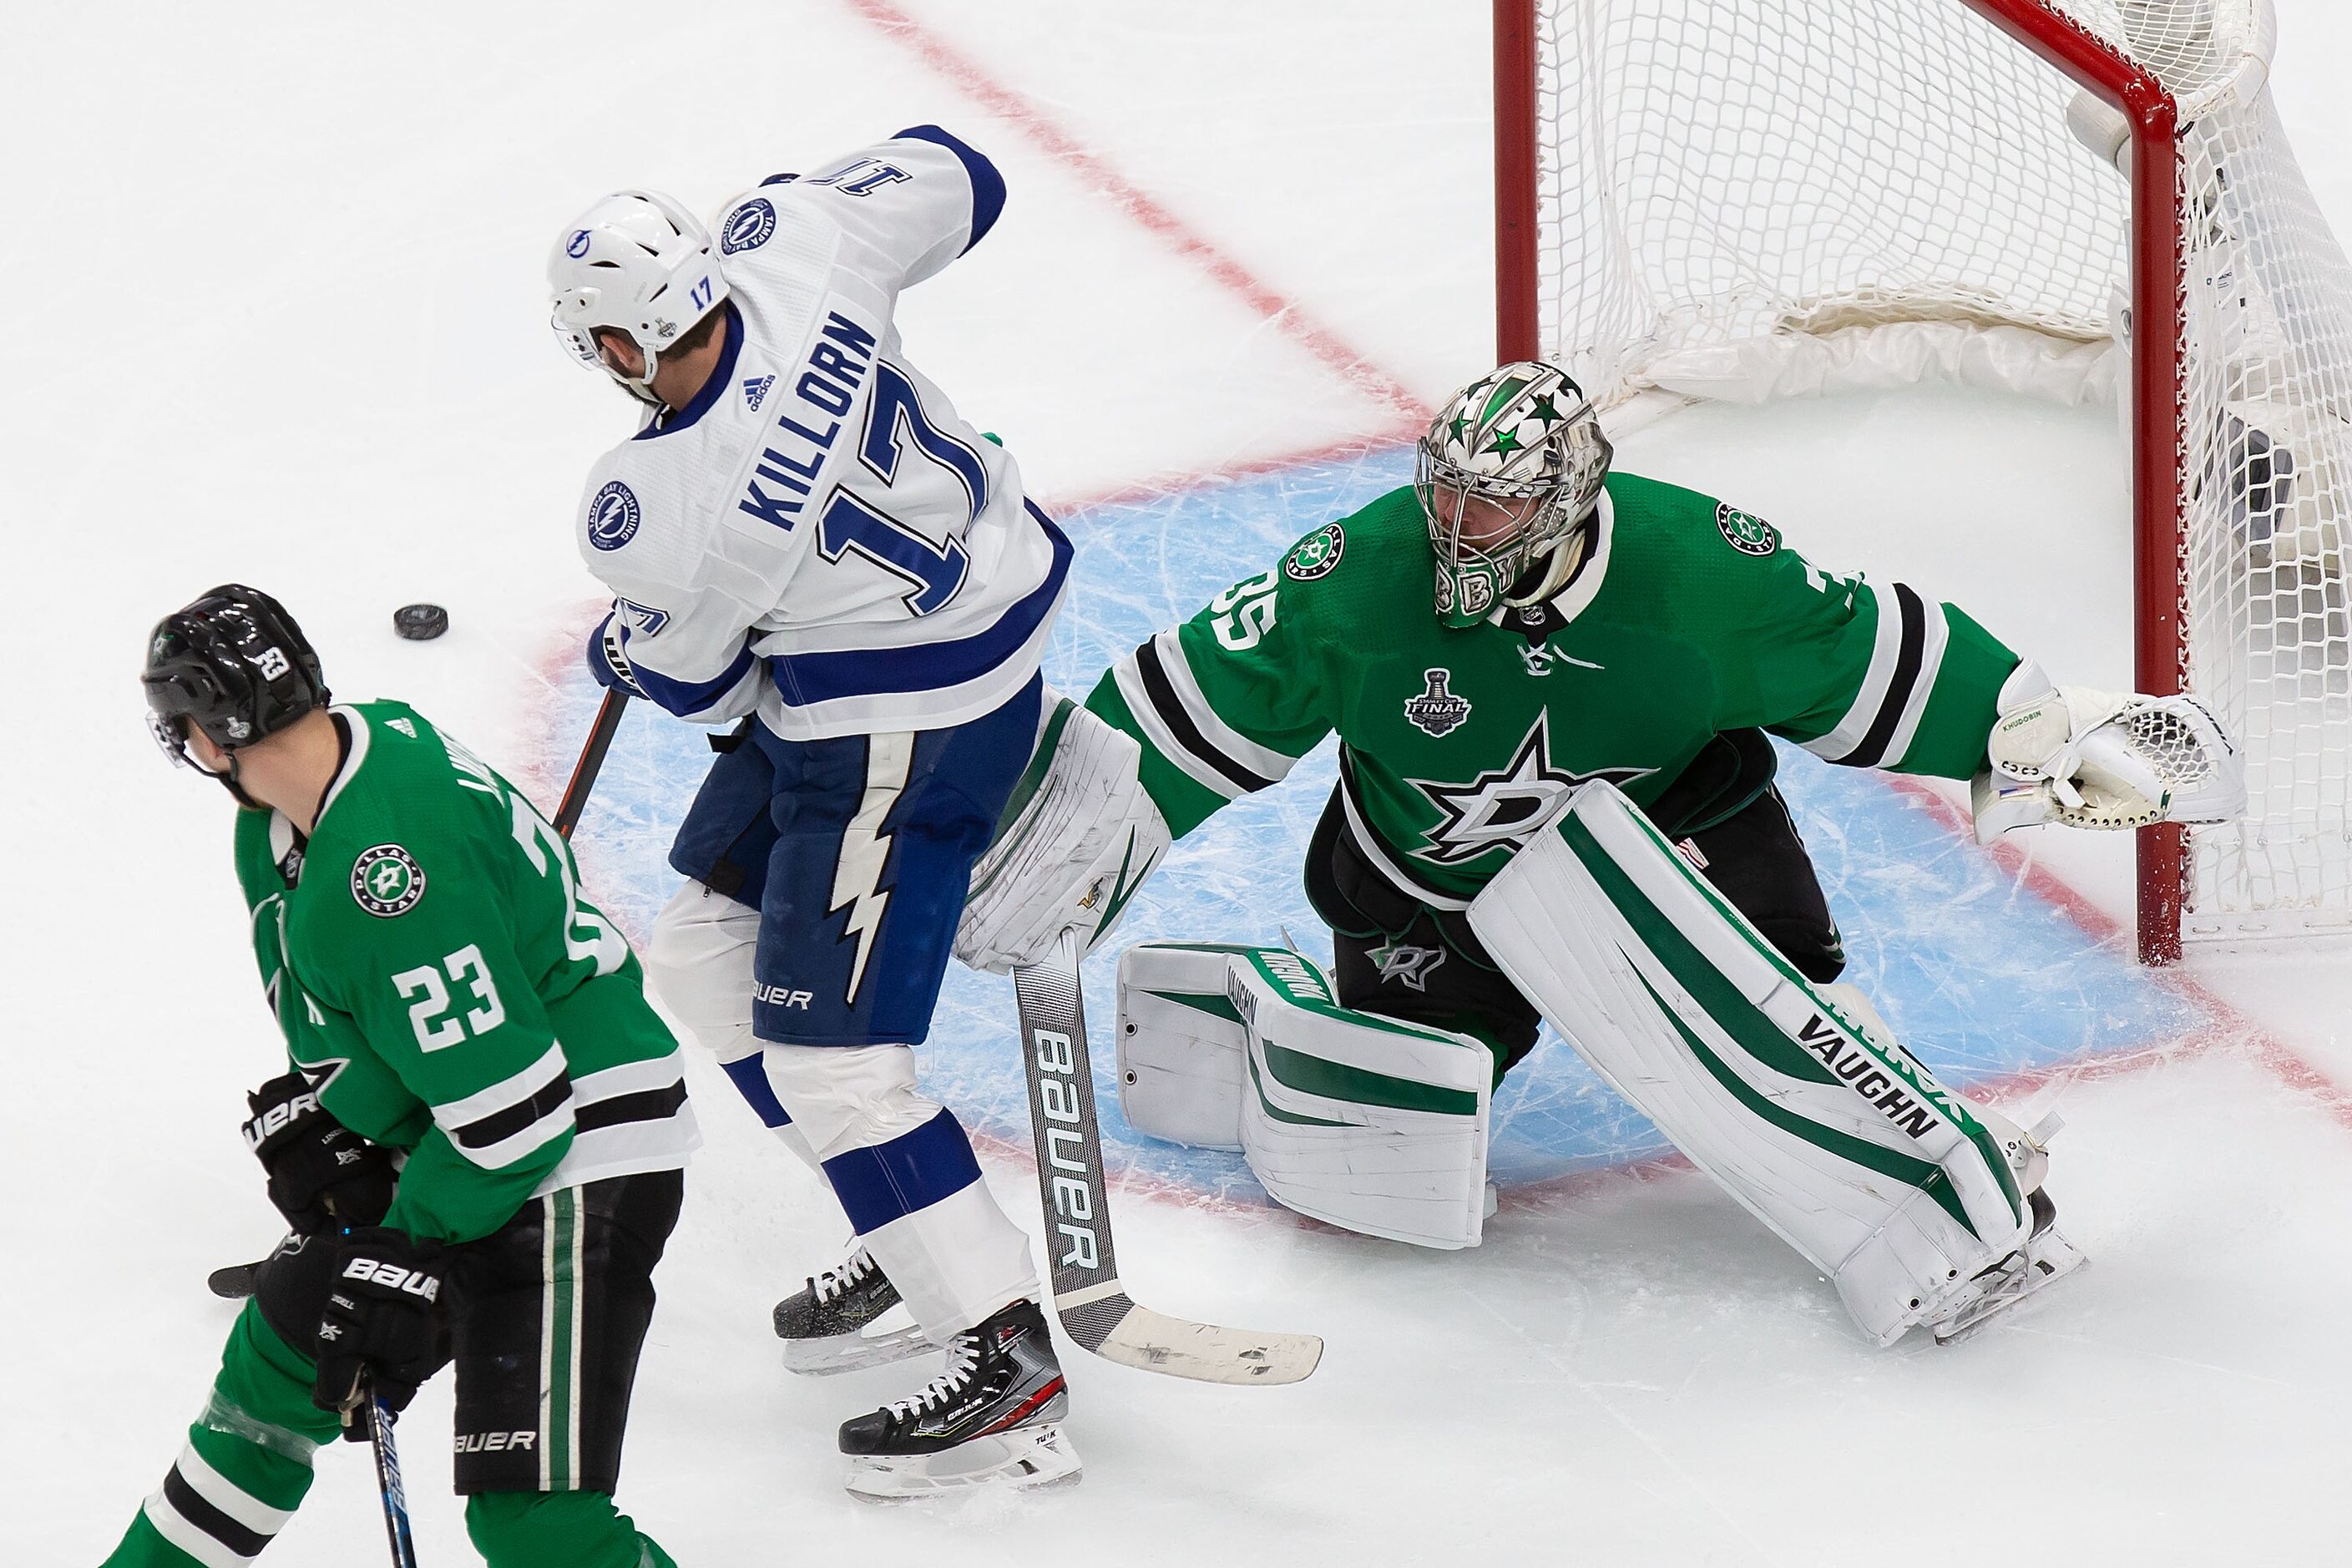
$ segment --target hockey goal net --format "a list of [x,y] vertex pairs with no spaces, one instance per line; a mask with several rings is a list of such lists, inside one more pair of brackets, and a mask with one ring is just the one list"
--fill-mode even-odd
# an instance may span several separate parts
[[2190,689],[2212,703],[2248,748],[2252,805],[2239,824],[2141,834],[2137,924],[2143,958],[2168,962],[2190,940],[2352,930],[2352,656],[2344,586],[2345,510],[2352,492],[2352,273],[2296,166],[2266,86],[2275,31],[2266,0],[1496,0],[1499,342],[1504,357],[1557,356],[1610,408],[1644,398],[1763,398],[1944,376],[2070,402],[2116,397],[2132,434],[2137,686],[2154,694]]

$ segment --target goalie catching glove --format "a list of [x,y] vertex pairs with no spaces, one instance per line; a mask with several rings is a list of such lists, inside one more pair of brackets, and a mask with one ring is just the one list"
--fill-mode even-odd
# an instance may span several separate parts
[[1171,843],[1169,826],[1139,781],[1139,744],[1067,698],[1051,699],[1034,753],[1000,819],[995,838],[975,867],[954,945],[955,956],[971,967],[999,973],[1042,960],[1065,929],[1077,929],[1081,957],[1106,936]]
[[2029,659],[2011,674],[1999,694],[1999,716],[1988,742],[1989,767],[1975,777],[1972,791],[1976,837],[1983,844],[2013,828],[2048,822],[2091,829],[2136,829],[2160,822],[2210,823],[2230,820],[2247,805],[2243,762],[2238,748],[2209,709],[2195,698],[2117,695],[2085,688],[2054,686],[2039,666]]

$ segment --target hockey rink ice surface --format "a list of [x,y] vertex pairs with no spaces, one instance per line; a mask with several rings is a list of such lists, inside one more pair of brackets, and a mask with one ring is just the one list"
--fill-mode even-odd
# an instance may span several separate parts
[[[631,415],[551,343],[539,278],[549,238],[599,191],[650,184],[707,210],[736,187],[926,120],[965,135],[1005,170],[1012,199],[995,233],[901,307],[908,353],[1008,447],[1079,550],[1047,677],[1075,695],[1134,642],[1403,477],[1426,406],[1490,363],[1486,9],[1483,5],[811,1],[759,6],[16,6],[6,25],[18,78],[0,103],[13,211],[0,251],[18,312],[5,406],[16,650],[3,866],[11,1093],[0,1098],[0,1329],[14,1350],[0,1408],[0,1564],[94,1564],[173,1459],[234,1315],[203,1277],[267,1249],[278,1230],[235,1124],[278,1055],[253,977],[220,793],[155,758],[132,676],[146,627],[205,586],[235,578],[278,593],[311,632],[340,696],[409,699],[551,805],[596,700],[577,653],[597,596],[570,542],[580,478]],[[2156,977],[2129,962],[2129,847],[2053,831],[1978,850],[1958,787],[1829,768],[1789,751],[1783,779],[1866,990],[1932,1066],[2026,1121],[2060,1112],[2050,1189],[2091,1267],[1961,1347],[1866,1345],[1821,1279],[1549,1038],[1496,1097],[1493,1163],[1502,1202],[1478,1250],[1444,1255],[1338,1233],[1271,1206],[1239,1159],[1139,1140],[1116,1113],[1111,953],[1086,968],[1124,1277],[1139,1300],[1182,1316],[1325,1336],[1322,1367],[1295,1388],[1220,1390],[1068,1356],[1078,1489],[871,1510],[844,1496],[835,1425],[922,1383],[929,1363],[814,1381],[782,1372],[768,1308],[842,1249],[839,1211],[696,1054],[688,1068],[705,1135],[640,1377],[620,1502],[684,1564],[1089,1563],[1870,1564],[2005,1558],[2080,1563],[2341,1563],[2352,1259],[2352,947],[2216,959]],[[1756,409],[1695,408],[1630,435],[1619,462],[1759,511],[1810,556],[1949,597],[2066,680],[2129,684],[2123,451],[2114,416],[1931,389]],[[1118,935],[1329,942],[1298,892],[1298,855],[1332,777],[1328,748],[1181,846]],[[699,732],[641,709],[626,721],[578,840],[591,891],[638,935],[674,884],[661,857],[708,755]],[[1009,983],[955,972],[923,1058],[927,1087],[968,1121],[1009,1213],[1036,1217]],[[2352,234],[2352,113],[2336,89],[2352,21],[2323,0],[2279,0],[2281,110],[2338,234]],[[339,1447],[268,1564],[379,1563],[383,1532],[363,1450]],[[400,1426],[423,1563],[475,1563],[450,1495],[446,1379]],[[389,614],[415,598],[450,608],[448,637],[400,643]]]

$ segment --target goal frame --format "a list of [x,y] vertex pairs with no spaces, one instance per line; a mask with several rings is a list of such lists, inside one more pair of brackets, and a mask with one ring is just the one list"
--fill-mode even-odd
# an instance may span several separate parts
[[[2188,380],[2185,361],[2186,270],[2177,100],[2157,77],[2041,0],[1911,0],[1915,4],[1966,6],[2126,117],[2130,125],[2128,226],[2134,339],[2130,363],[2134,658],[2136,689],[2167,697],[2181,691],[2188,668],[2187,613]],[[1540,124],[1538,0],[1493,0],[1496,348],[1498,362],[1536,358],[1543,353],[1539,255]],[[2173,823],[2137,830],[2136,944],[2142,963],[2162,966],[2180,960],[2189,866],[2185,828]]]

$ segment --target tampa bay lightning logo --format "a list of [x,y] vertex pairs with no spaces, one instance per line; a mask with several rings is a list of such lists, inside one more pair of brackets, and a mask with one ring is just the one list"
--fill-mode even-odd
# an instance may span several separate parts
[[587,531],[590,543],[600,551],[614,551],[626,544],[637,530],[641,520],[641,507],[628,485],[617,479],[605,484],[593,498],[587,511]]
[[575,232],[566,244],[566,254],[572,258],[579,258],[585,255],[591,246],[591,232],[584,228]]
[[775,232],[776,216],[772,205],[764,197],[755,197],[740,205],[730,214],[722,227],[720,247],[723,253],[730,255],[762,245]]

